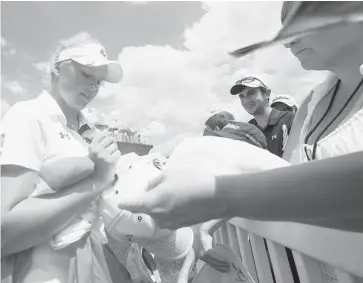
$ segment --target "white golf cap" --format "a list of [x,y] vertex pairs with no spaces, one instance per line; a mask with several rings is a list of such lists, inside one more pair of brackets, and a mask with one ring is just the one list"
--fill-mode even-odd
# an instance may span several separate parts
[[297,104],[295,100],[292,96],[288,95],[275,95],[270,101],[270,105],[272,106],[273,104],[278,103],[278,102],[283,103],[290,107],[297,106]]
[[110,235],[116,239],[127,236],[130,243],[131,242],[138,243],[152,253],[161,258],[171,260],[179,259],[185,257],[192,246],[194,238],[192,229],[189,227],[181,228],[175,231],[164,229],[159,229],[152,218],[148,215],[144,214],[134,214],[128,211],[121,210],[105,228]]
[[122,79],[123,73],[121,66],[118,61],[111,61],[107,59],[106,53],[104,47],[99,44],[95,43],[84,43],[82,44],[74,45],[61,50],[54,56],[53,66],[58,63],[68,60],[73,60],[83,65],[88,66],[107,66],[107,72],[105,80],[111,83],[117,83]]
[[165,229],[160,229],[156,226],[155,222],[149,215],[143,214],[135,214],[124,210],[120,210],[117,205],[125,195],[137,195],[146,191],[148,184],[151,180],[159,175],[161,171],[156,168],[146,159],[142,160],[132,165],[128,172],[122,171],[115,186],[109,190],[103,193],[99,201],[100,214],[107,231],[114,239],[119,240],[127,237],[130,243],[138,243],[152,253],[161,258],[171,260],[175,260],[185,257],[193,245],[194,235],[192,229],[188,227],[183,228],[173,231]]

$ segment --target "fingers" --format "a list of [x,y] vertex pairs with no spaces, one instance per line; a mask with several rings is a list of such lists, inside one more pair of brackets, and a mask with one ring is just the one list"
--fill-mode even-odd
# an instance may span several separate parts
[[116,142],[114,142],[110,144],[106,147],[105,147],[107,150],[111,155],[118,150],[118,146]]
[[152,190],[153,189],[161,183],[164,179],[164,175],[165,174],[161,173],[158,175],[149,182],[147,187],[146,191]]
[[110,161],[118,160],[118,159],[121,155],[118,148],[117,142],[111,137],[102,135],[103,136],[97,136],[97,138],[93,140],[93,142],[90,148],[89,149],[91,154],[96,154]]
[[150,214],[150,211],[148,203],[150,202],[148,200],[150,192],[147,192],[140,196],[127,197],[127,196],[120,201],[118,205],[119,208],[125,210],[129,211],[133,213],[139,213]]
[[115,139],[113,137],[106,135],[98,135],[96,136],[95,136],[92,142],[93,144],[98,145],[103,148],[107,148],[109,146],[114,143],[116,143]]
[[109,159],[110,163],[112,163],[116,164],[121,156],[121,152],[118,150],[115,151],[111,154],[110,155]]
[[105,134],[98,131],[94,131],[93,136],[92,143],[97,144],[98,144],[103,140],[108,137],[111,137],[107,135],[105,135]]
[[179,273],[178,279],[177,283],[187,283],[188,281],[189,275],[196,261],[196,258],[195,251],[192,249],[191,248],[185,259],[182,267]]
[[119,151],[117,143],[113,143],[107,148],[106,149],[106,150],[110,156],[111,160],[111,161],[116,163],[121,156],[121,152]]
[[119,158],[120,158],[122,154],[121,153],[117,148],[116,150],[111,153],[111,156],[118,159]]

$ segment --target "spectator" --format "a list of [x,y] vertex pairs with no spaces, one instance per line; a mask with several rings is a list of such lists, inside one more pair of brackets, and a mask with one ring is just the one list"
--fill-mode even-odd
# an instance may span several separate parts
[[236,82],[236,84],[231,88],[230,92],[233,96],[238,94],[242,105],[249,114],[254,116],[254,118],[248,122],[256,126],[265,134],[267,142],[267,149],[271,152],[281,157],[283,154],[284,147],[286,143],[294,117],[293,112],[281,111],[270,107],[269,103],[269,99],[271,91],[262,81],[254,77],[246,77]]
[[295,113],[297,110],[297,105],[295,100],[292,96],[288,95],[277,95],[271,99],[270,100],[270,106],[280,111],[289,111]]

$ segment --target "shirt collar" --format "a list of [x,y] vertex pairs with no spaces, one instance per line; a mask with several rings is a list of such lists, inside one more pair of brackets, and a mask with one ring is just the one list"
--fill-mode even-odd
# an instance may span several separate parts
[[[284,111],[280,111],[274,108],[273,107],[270,113],[268,121],[267,126],[273,126],[277,125],[280,119],[285,113]],[[256,119],[251,119],[249,123],[254,124],[252,125],[258,126]]]
[[[50,93],[44,90],[37,98],[38,101],[41,105],[42,111],[46,113],[48,116],[57,121],[60,121],[62,124],[67,125],[67,121],[65,116],[63,112],[56,101],[51,95]],[[83,110],[79,112],[78,116],[79,124],[79,128],[80,128],[84,125],[88,125],[91,129],[93,126],[85,116]]]
[[273,125],[271,126],[277,125],[282,116],[286,113],[285,112],[277,110],[278,109],[272,108],[272,110],[269,116],[268,125]]

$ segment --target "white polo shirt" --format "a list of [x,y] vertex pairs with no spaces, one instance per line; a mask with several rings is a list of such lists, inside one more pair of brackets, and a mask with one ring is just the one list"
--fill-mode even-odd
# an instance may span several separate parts
[[[8,111],[0,123],[1,139],[1,148],[0,165],[18,165],[39,172],[46,171],[48,164],[53,164],[54,161],[66,157],[75,157],[88,155],[88,149],[87,145],[79,134],[75,131],[68,128],[65,116],[52,96],[45,91],[35,99],[17,103]],[[69,262],[69,249],[67,248],[55,251],[50,247],[49,240],[44,243],[34,247],[32,255],[32,266],[29,272],[21,283],[62,283],[67,281]],[[87,122],[83,115],[80,115],[81,125]],[[86,219],[92,222],[96,218],[96,214],[93,214],[93,219]]]

